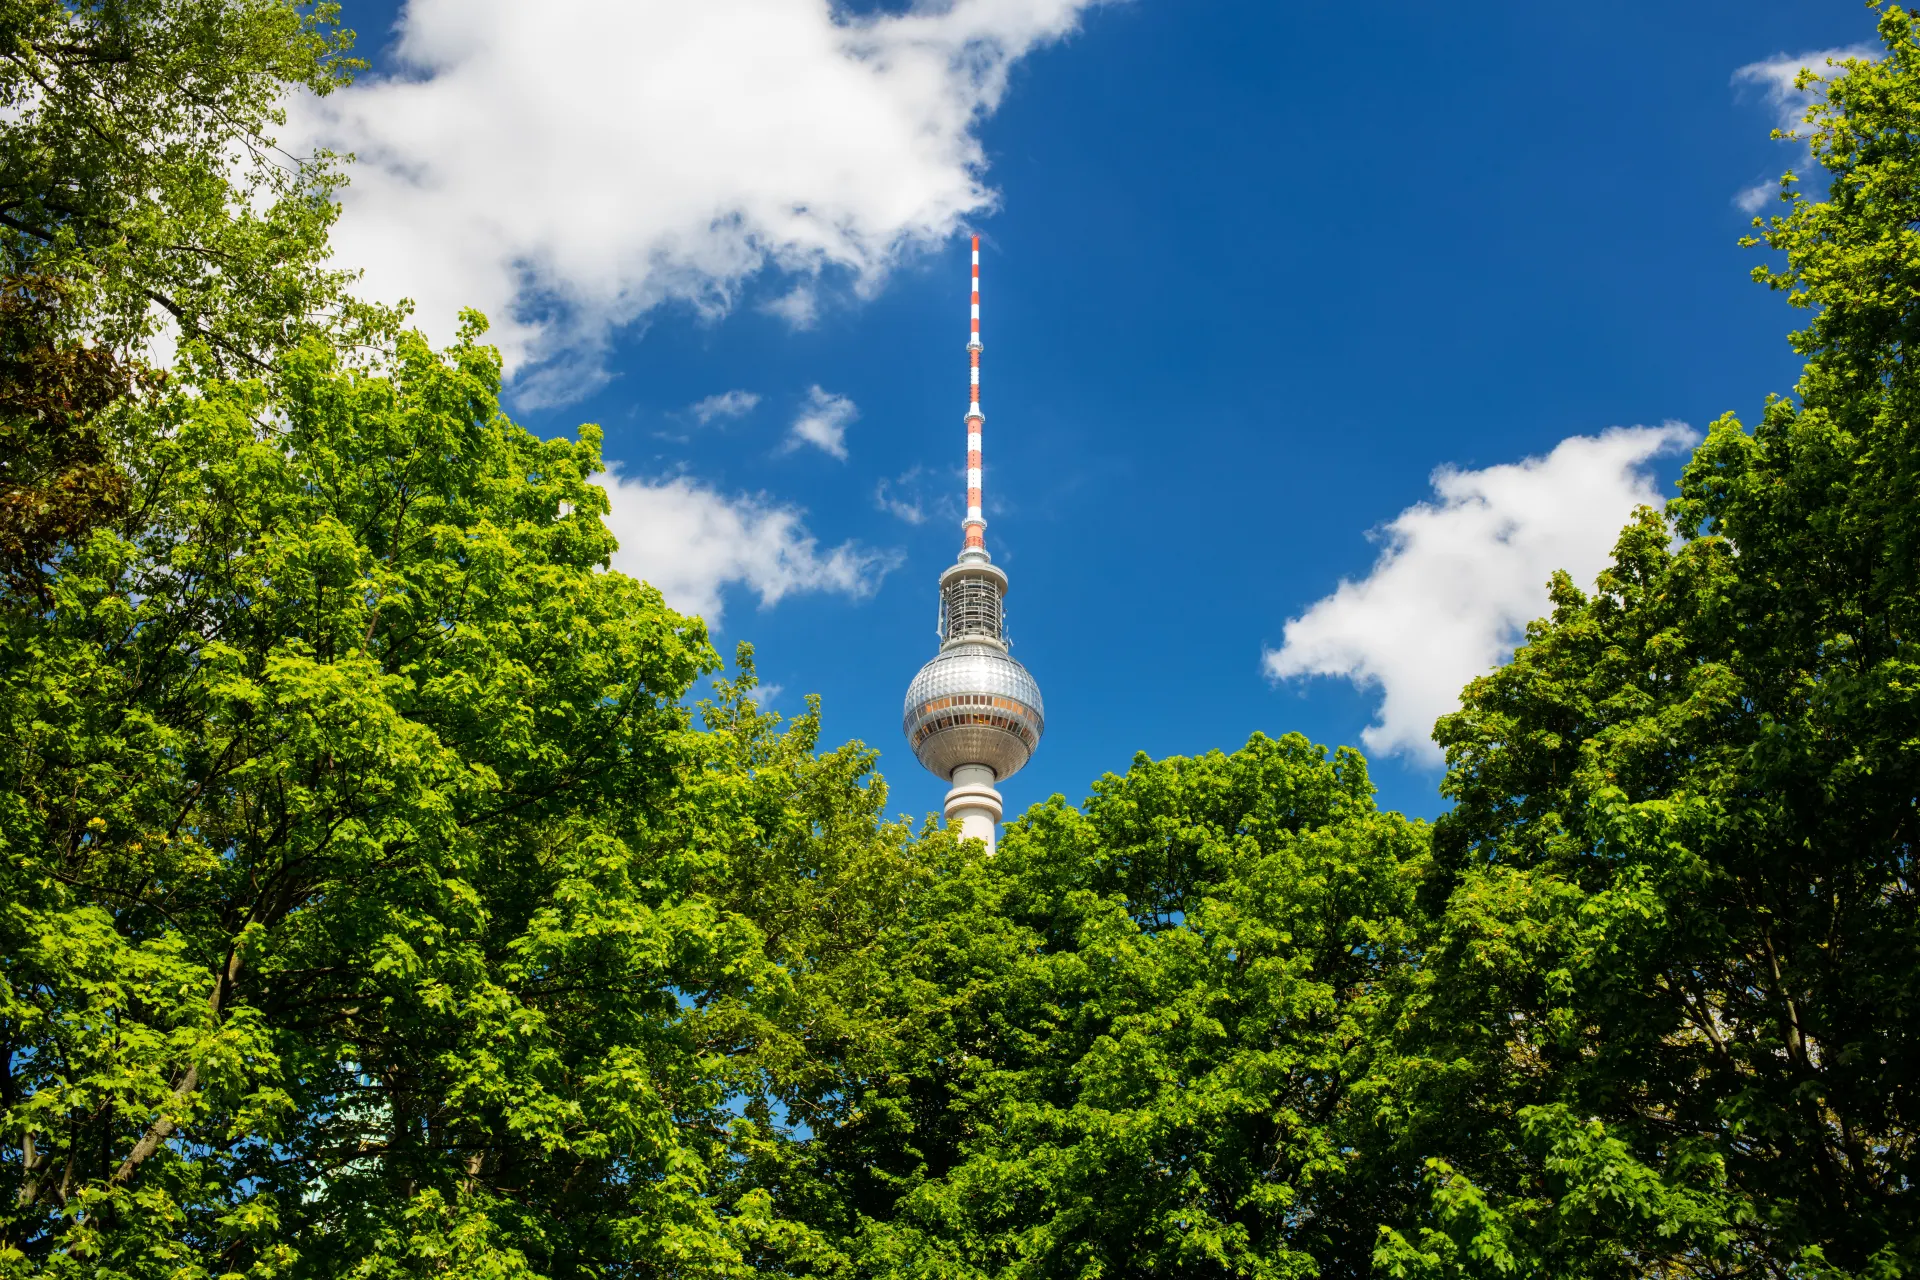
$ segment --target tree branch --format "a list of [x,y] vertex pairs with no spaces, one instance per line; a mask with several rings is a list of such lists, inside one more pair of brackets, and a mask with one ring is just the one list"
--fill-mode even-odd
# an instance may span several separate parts
[[[133,1149],[111,1177],[111,1184],[124,1185],[177,1127],[176,1110],[197,1090],[199,1063],[192,1063],[172,1090],[167,1107],[151,1124]],[[237,941],[230,948],[227,962],[218,976],[209,999],[209,1010],[215,1022],[219,1022],[224,998],[236,979],[242,963],[243,953]]]

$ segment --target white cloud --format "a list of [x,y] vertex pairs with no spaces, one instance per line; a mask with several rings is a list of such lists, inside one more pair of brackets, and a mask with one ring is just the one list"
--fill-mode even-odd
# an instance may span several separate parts
[[818,320],[818,301],[816,287],[811,283],[801,283],[786,293],[762,304],[762,310],[786,321],[791,328],[802,331],[811,329]]
[[843,461],[849,455],[844,440],[846,427],[858,417],[858,408],[849,397],[826,392],[819,384],[810,388],[805,402],[790,428],[788,447],[793,449],[802,443],[813,445]]
[[763,608],[790,594],[811,591],[833,591],[857,598],[869,595],[899,562],[898,553],[869,549],[851,541],[824,552],[805,528],[799,511],[756,496],[729,497],[682,476],[652,481],[619,474],[617,466],[599,479],[613,506],[606,522],[620,544],[612,567],[656,586],[674,609],[703,616],[716,628],[721,618],[723,588],[740,584],[756,593]]
[[1529,621],[1548,612],[1546,584],[1555,569],[1564,569],[1586,588],[1608,562],[1613,544],[1635,507],[1664,505],[1645,466],[1651,458],[1685,449],[1699,438],[1685,423],[1611,429],[1597,437],[1571,436],[1545,456],[1470,472],[1442,466],[1431,477],[1438,501],[1408,507],[1376,534],[1386,545],[1364,581],[1347,581],[1286,625],[1282,648],[1266,652],[1263,665],[1273,679],[1336,675],[1383,695],[1376,722],[1361,733],[1367,747],[1381,753],[1402,752],[1431,765],[1442,758],[1429,737],[1434,720],[1458,707],[1458,694],[1468,680],[1506,661]]
[[438,338],[450,334],[458,307],[486,310],[524,400],[556,402],[584,394],[605,379],[600,360],[613,330],[670,301],[716,317],[732,307],[749,279],[770,266],[809,282],[774,308],[800,323],[813,308],[810,282],[829,270],[869,295],[904,254],[941,240],[994,203],[975,126],[1001,102],[1014,61],[1073,30],[1093,0],[927,0],[902,13],[852,16],[823,0],[409,0],[397,25],[402,75],[367,77],[340,93],[290,104],[289,149],[325,146],[357,155],[334,242],[341,261],[364,269],[368,297],[416,300],[419,323]]
[[718,419],[730,419],[744,416],[756,407],[762,398],[758,393],[736,389],[706,397],[690,406],[688,411],[700,425],[705,426]]
[[1733,204],[1743,212],[1750,215],[1758,214],[1763,207],[1779,193],[1780,188],[1778,180],[1767,180],[1744,189],[1737,193],[1733,199]]

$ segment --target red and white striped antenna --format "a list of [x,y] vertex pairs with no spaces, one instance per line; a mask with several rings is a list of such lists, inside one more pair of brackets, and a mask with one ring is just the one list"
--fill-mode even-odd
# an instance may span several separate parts
[[982,431],[984,420],[980,400],[980,360],[981,356],[979,272],[980,259],[978,234],[972,237],[969,358],[970,366],[969,404],[966,418],[967,440],[967,513],[964,523],[964,549],[985,552],[984,532],[986,524],[982,507]]

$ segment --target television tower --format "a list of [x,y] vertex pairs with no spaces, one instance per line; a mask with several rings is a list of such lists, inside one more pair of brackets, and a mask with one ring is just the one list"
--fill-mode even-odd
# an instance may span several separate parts
[[965,838],[979,838],[993,854],[1003,807],[997,784],[1026,765],[1044,730],[1044,712],[1038,685],[1024,666],[1010,655],[1004,623],[1005,572],[992,564],[985,545],[981,495],[983,414],[980,401],[979,236],[972,237],[971,325],[969,343],[970,385],[967,415],[967,500],[963,545],[957,560],[939,578],[939,650],[911,682],[905,698],[903,730],[921,765],[953,784],[945,799],[945,818]]

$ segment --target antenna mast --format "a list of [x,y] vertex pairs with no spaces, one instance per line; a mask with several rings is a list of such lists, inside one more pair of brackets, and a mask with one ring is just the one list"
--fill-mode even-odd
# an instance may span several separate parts
[[980,264],[979,238],[977,234],[972,237],[969,357],[970,371],[969,402],[966,418],[967,440],[967,515],[963,526],[965,552],[976,551],[985,556],[984,530],[985,526],[982,505],[982,431],[984,420],[980,400],[980,369],[981,357],[979,272]]

